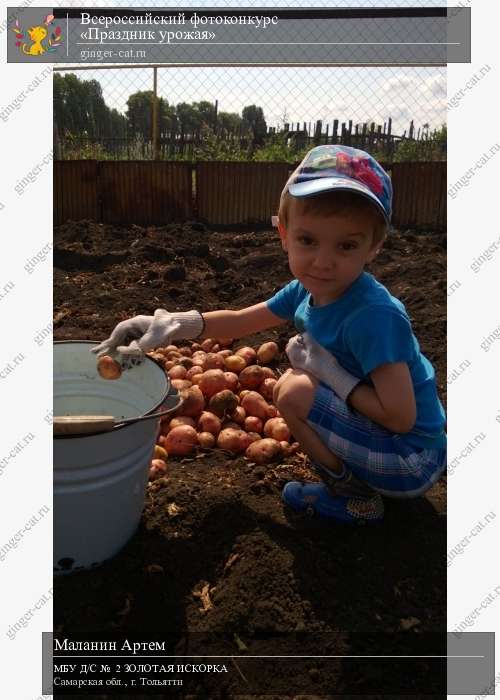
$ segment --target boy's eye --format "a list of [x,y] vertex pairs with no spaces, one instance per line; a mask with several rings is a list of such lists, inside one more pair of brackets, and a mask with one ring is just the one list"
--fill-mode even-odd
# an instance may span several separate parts
[[314,239],[311,237],[306,235],[302,235],[298,237],[299,244],[300,243],[307,246],[311,245],[314,243]]
[[354,242],[344,242],[340,244],[340,248],[343,250],[348,251],[352,250],[357,249],[358,245]]

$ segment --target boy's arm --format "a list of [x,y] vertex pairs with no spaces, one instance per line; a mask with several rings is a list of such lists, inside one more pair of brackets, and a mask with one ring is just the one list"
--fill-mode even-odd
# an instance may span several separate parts
[[374,386],[372,387],[366,384],[358,384],[348,397],[348,403],[355,409],[394,433],[402,433],[409,432],[414,426],[416,419],[416,404],[412,381],[407,363],[402,362],[384,364],[378,367],[369,374]]
[[[265,301],[256,305],[237,311],[226,310],[209,312],[202,314],[198,311],[178,312],[170,313],[164,309],[156,309],[154,316],[139,315],[121,322],[114,328],[109,338],[90,350],[100,356],[115,352],[133,357],[176,340],[203,337],[226,338],[237,338],[285,323],[284,319],[273,314],[268,308]],[[129,345],[124,344],[133,339]]]
[[234,311],[230,310],[225,310],[206,312],[202,314],[205,325],[204,329],[202,333],[202,337],[218,338],[238,338],[258,332],[287,322],[285,320],[277,316],[269,310],[265,301],[253,306]]
[[359,379],[348,372],[340,365],[330,352],[318,344],[309,334],[305,333],[302,337],[296,336],[289,341],[286,350],[293,368],[307,371],[332,389],[343,399],[359,412],[393,432],[402,433],[411,431],[416,419],[416,405],[412,382],[407,362],[393,362],[380,365],[370,373],[374,387],[360,383]]

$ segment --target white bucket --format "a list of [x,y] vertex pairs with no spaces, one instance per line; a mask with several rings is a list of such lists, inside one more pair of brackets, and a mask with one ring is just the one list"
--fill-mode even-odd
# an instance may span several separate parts
[[[106,433],[87,435],[54,437],[54,572],[63,573],[96,566],[113,556],[125,545],[138,526],[143,508],[149,468],[160,422],[157,418],[123,426]],[[124,371],[118,380],[103,380],[97,372],[96,356],[89,352],[95,341],[63,341],[54,343],[54,415],[110,415],[116,418],[132,418],[176,406],[179,399],[163,369],[149,357],[140,365]]]

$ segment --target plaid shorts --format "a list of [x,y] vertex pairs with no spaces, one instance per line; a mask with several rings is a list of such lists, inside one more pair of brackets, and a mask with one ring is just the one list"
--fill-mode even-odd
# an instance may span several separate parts
[[309,424],[331,451],[339,457],[353,474],[383,495],[399,498],[408,498],[421,495],[437,481],[446,468],[446,448],[419,448],[409,445],[404,436],[392,433],[350,407],[330,388],[320,384],[316,392],[313,404],[307,418]]

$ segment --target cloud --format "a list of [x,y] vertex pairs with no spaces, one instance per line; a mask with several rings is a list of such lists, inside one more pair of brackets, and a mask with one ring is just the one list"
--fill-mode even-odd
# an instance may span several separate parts
[[418,81],[405,75],[400,75],[388,79],[383,86],[383,90],[387,92],[396,92],[400,90],[407,90],[412,87],[417,87],[420,81]]
[[439,76],[434,76],[425,80],[421,87],[422,91],[432,94],[434,96],[443,98],[445,101],[446,97],[447,87],[447,82],[445,76],[441,75]]

